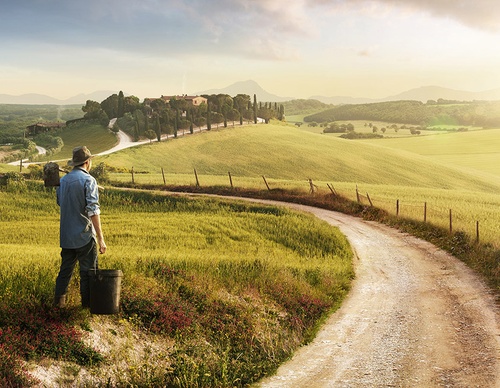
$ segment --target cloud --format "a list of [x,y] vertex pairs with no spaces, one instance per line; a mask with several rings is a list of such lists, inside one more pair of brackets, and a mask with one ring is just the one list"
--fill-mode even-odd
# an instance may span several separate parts
[[476,0],[472,1],[468,0],[309,0],[310,6],[316,6],[331,7],[339,9],[353,9],[361,5],[365,7],[371,7],[372,12],[374,6],[381,5],[396,9],[403,9],[415,12],[423,12],[438,18],[451,19],[469,27],[476,29],[494,31],[500,31],[500,2],[497,0]]
[[[333,35],[332,29],[327,26],[332,15],[340,17],[346,12],[358,12],[379,17],[392,10],[425,13],[440,18],[452,19],[473,28],[493,31],[500,30],[500,2],[496,0],[372,0],[193,0],[93,0],[78,1],[57,0],[25,0],[21,2],[7,1],[0,14],[0,43],[48,42],[55,46],[114,51],[132,53],[149,57],[217,56],[286,61],[296,60],[302,56],[302,44],[328,34]],[[357,54],[368,56],[373,52],[365,49]],[[332,19],[332,27],[337,23]]]
[[296,50],[292,39],[311,36],[314,30],[313,25],[307,17],[302,0],[290,3],[286,0],[255,0],[250,2],[246,0],[216,0],[212,1],[198,0],[96,0],[77,1],[56,0],[26,0],[21,3],[8,4],[0,15],[0,35],[3,41],[16,40],[49,42],[54,44],[101,48],[111,50],[135,52],[153,56],[190,55],[228,55],[282,60],[294,57]]

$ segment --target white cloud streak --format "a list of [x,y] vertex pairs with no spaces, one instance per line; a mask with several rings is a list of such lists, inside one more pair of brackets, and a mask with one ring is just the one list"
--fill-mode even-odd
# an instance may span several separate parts
[[366,7],[381,5],[394,9],[398,9],[413,12],[422,12],[437,18],[450,19],[474,29],[493,31],[500,31],[500,2],[497,0],[398,0],[309,0],[310,6],[321,6],[340,9],[354,9],[361,6]]

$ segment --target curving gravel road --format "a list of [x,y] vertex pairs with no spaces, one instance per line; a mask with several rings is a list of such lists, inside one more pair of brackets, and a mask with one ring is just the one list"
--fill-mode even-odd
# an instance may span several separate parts
[[[500,318],[499,309],[488,289],[473,272],[460,261],[431,244],[380,224],[326,210],[293,204],[285,204],[296,209],[309,212],[337,227],[347,236],[355,253],[356,277],[351,292],[339,310],[329,318],[312,343],[298,350],[292,359],[280,367],[275,376],[263,380],[258,386],[263,387],[479,387],[500,387]],[[282,202],[258,201],[285,206]]]

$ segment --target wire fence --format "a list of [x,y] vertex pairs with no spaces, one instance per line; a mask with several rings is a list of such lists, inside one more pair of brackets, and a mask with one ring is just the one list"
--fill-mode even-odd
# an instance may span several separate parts
[[[419,221],[432,223],[441,226],[446,226],[451,234],[455,231],[460,229],[469,222],[469,226],[465,232],[475,239],[475,243],[480,243],[480,220],[475,220],[471,223],[471,215],[464,215],[461,211],[456,211],[449,207],[440,206],[434,203],[430,204],[424,201],[420,203],[396,200],[392,201],[377,198],[375,206],[385,210],[398,217],[403,217]],[[356,187],[356,196],[359,203],[369,206],[374,206],[373,202],[368,193],[365,195],[360,194]]]
[[[331,184],[326,182],[326,187],[320,186],[316,184],[309,178],[304,185],[303,189],[308,191],[312,195],[320,193],[330,193],[334,196],[340,195],[349,199],[354,200],[363,205],[379,208],[397,217],[406,218],[433,224],[438,226],[447,228],[450,234],[456,231],[461,230],[471,237],[476,243],[480,243],[482,235],[488,235],[487,241],[495,243],[496,238],[491,236],[496,234],[495,230],[486,230],[480,222],[479,216],[474,219],[474,216],[441,204],[428,202],[424,200],[417,202],[397,199],[391,200],[381,197],[373,197],[367,192],[362,193],[357,186],[354,194],[345,190],[340,191]],[[265,175],[261,175],[261,182],[267,190],[285,187],[276,187],[282,182],[268,179]],[[236,186],[231,172],[227,172],[227,178],[219,177],[218,186],[223,179],[232,189]],[[193,176],[197,187],[201,186],[200,177],[196,169],[193,169]],[[131,181],[133,184],[138,183],[137,178],[138,174],[132,166],[131,173]],[[155,183],[167,185],[167,181],[163,167],[161,168],[161,180]],[[255,184],[255,178],[253,178],[253,184]],[[483,224],[489,224],[487,221]],[[294,181],[295,185],[298,183]]]

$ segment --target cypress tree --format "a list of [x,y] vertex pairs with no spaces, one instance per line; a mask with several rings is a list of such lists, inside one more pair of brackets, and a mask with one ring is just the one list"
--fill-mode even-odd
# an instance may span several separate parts
[[211,105],[210,100],[208,100],[207,105],[207,130],[211,131]]
[[257,101],[256,94],[254,94],[253,112],[254,118],[254,123],[257,124]]
[[156,116],[155,125],[155,130],[157,137],[158,142],[162,141],[161,140],[161,130],[160,119],[158,115]]
[[177,138],[178,133],[179,119],[179,110],[177,107],[176,112],[176,114],[174,126],[174,138]]
[[190,132],[192,135],[194,131],[193,128],[194,114],[193,109],[191,109],[189,110],[190,120]]
[[122,91],[120,91],[118,95],[118,108],[117,117],[119,118],[124,116],[125,110],[124,99],[124,95]]

